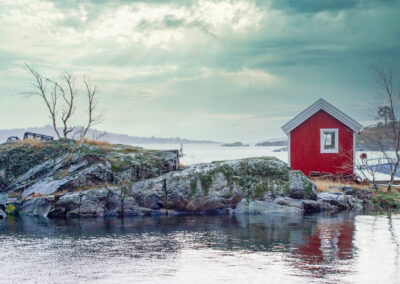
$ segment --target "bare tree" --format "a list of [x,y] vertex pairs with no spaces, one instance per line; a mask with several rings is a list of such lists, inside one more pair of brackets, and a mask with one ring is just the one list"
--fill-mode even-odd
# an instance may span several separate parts
[[25,64],[26,69],[33,75],[34,79],[32,83],[33,87],[34,87],[35,91],[25,92],[23,94],[33,95],[38,96],[42,98],[50,114],[50,117],[52,121],[52,125],[55,132],[58,138],[61,137],[59,132],[57,128],[57,117],[56,119],[57,111],[57,103],[59,96],[57,85],[53,84],[52,89],[49,91],[47,86],[50,80],[41,75],[32,68],[27,64]]
[[82,133],[80,139],[82,140],[86,135],[89,129],[94,125],[100,123],[103,119],[103,115],[102,113],[98,115],[95,114],[98,102],[97,101],[97,88],[96,86],[92,87],[91,88],[87,82],[85,75],[84,77],[83,75],[83,79],[86,89],[87,93],[88,105],[88,120],[87,124]]
[[386,105],[386,112],[391,121],[388,126],[375,133],[374,141],[378,147],[379,150],[388,162],[390,171],[390,179],[387,186],[387,191],[391,192],[396,175],[400,162],[400,156],[399,152],[400,148],[400,129],[398,120],[400,113],[400,88],[394,84],[392,68],[384,65],[374,66],[373,69],[379,88],[379,98],[383,103],[381,105]]
[[[72,126],[71,119],[75,113],[76,107],[76,99],[78,95],[78,90],[75,77],[71,73],[67,72],[62,73],[61,79],[58,82],[44,77],[27,64],[25,64],[26,69],[33,75],[34,79],[33,86],[35,90],[28,92],[24,92],[24,94],[40,96],[45,103],[50,114],[50,117],[52,121],[53,128],[58,138],[64,137],[67,138],[71,133],[74,139],[77,134],[80,140],[84,138],[90,128],[103,120],[103,114],[96,114],[97,108],[97,100],[98,92],[96,86],[92,87],[88,84],[85,76],[83,76],[83,82],[86,90],[88,101],[88,123],[83,127]],[[62,131],[62,137],[58,128],[57,121],[61,121],[63,126]],[[61,109],[61,113],[58,118],[58,110]]]
[[61,119],[63,123],[64,128],[63,129],[63,133],[64,137],[67,137],[69,133],[71,133],[74,129],[74,127],[69,126],[68,127],[70,118],[71,118],[75,111],[75,103],[74,105],[75,98],[77,94],[77,91],[75,87],[75,80],[72,74],[71,74],[67,72],[62,75],[63,82],[64,81],[67,85],[68,89],[66,93],[62,87],[59,86],[60,89],[62,93],[62,96],[67,107],[63,110]]

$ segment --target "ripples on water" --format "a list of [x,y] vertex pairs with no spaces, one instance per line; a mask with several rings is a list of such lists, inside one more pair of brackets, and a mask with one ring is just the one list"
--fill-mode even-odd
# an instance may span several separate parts
[[213,283],[217,282],[244,283],[355,283],[400,283],[400,215],[357,215],[341,214],[332,216],[322,215],[307,216],[274,214],[251,216],[196,216],[129,218],[51,220],[47,219],[15,218],[0,221],[0,283],[28,282],[47,283],[77,283],[87,282],[110,283],[142,282],[161,283]]

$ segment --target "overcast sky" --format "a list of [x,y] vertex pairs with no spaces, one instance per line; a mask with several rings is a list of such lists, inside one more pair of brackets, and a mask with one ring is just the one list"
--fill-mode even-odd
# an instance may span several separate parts
[[[400,1],[388,0],[331,0],[191,1],[187,0],[121,1],[92,0],[72,1],[0,0],[0,128],[14,128],[46,125],[49,120],[44,107],[38,98],[21,97],[18,93],[29,89],[30,75],[21,67],[25,62],[51,78],[57,78],[62,71],[72,71],[78,76],[84,74],[101,90],[100,107],[105,110],[106,119],[98,129],[140,136],[180,137],[226,141],[239,140],[249,142],[285,136],[280,127],[296,114],[321,97],[327,100],[364,124],[371,119],[371,106],[376,94],[376,86],[369,65],[384,61],[393,64],[399,61],[400,49]],[[76,122],[84,118],[84,112],[78,112]]]

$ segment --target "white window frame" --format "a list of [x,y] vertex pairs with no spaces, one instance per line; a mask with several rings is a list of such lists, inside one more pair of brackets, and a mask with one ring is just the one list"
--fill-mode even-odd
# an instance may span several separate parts
[[[336,128],[323,128],[325,129],[320,129],[320,153],[324,154],[325,153],[338,153],[339,151],[338,147],[339,135],[339,130]],[[326,132],[334,132],[335,134],[335,148],[333,149],[325,149],[324,146],[324,133]]]

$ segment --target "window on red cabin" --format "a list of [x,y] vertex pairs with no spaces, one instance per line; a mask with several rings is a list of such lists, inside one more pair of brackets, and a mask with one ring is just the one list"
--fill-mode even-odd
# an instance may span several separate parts
[[339,140],[338,133],[338,129],[321,129],[320,132],[320,144],[321,153],[338,153],[338,138]]

